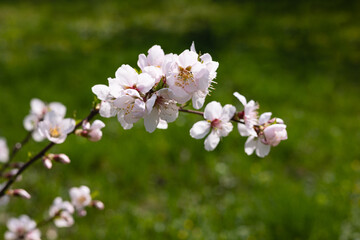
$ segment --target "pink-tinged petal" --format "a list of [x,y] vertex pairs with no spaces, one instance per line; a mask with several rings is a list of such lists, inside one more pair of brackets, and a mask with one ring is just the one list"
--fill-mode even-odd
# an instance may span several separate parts
[[39,117],[35,114],[30,114],[26,116],[23,122],[24,128],[28,131],[32,131],[36,126],[39,120]]
[[198,62],[198,54],[194,52],[187,50],[185,50],[179,55],[178,60],[181,66],[187,68],[185,67],[192,66]]
[[137,66],[138,64],[139,68],[143,70],[147,65],[148,67],[147,63],[147,59],[145,55],[146,54],[140,54],[138,57]]
[[117,98],[123,95],[124,88],[127,86],[123,86],[120,80],[116,78],[108,78],[109,86],[109,95],[111,96],[106,96],[108,97],[103,100],[108,100],[108,98],[112,97]]
[[193,41],[191,45],[190,50],[191,51],[196,53],[196,51],[194,41]]
[[178,107],[175,102],[168,102],[168,103],[161,105],[160,117],[167,122],[172,122],[176,120],[178,116]]
[[33,113],[39,116],[41,116],[42,115],[44,110],[46,107],[45,103],[39,99],[35,98],[33,99],[32,99],[30,103],[31,109],[31,113]]
[[245,124],[238,123],[238,130],[241,136],[249,136],[250,134],[248,130],[248,127],[245,126]]
[[257,138],[256,138],[252,136],[250,136],[245,143],[245,152],[247,155],[251,155],[254,151],[256,149],[257,143]]
[[269,121],[272,114],[271,112],[266,112],[262,114],[261,115],[259,119],[259,125],[263,125],[264,124],[268,121]]
[[146,110],[149,115],[153,109],[155,102],[157,98],[157,96],[158,95],[154,94],[146,101]]
[[133,124],[131,124],[127,123],[124,119],[124,115],[122,113],[118,113],[117,116],[118,120],[123,128],[123,129],[127,130],[132,128],[133,126]]
[[54,111],[57,115],[62,117],[62,119],[65,115],[66,113],[66,107],[62,104],[58,102],[53,102],[49,104],[49,109],[50,111]]
[[124,95],[116,99],[113,103],[115,107],[120,108],[125,108],[130,104],[134,102],[134,98],[132,96],[126,95]]
[[231,122],[226,122],[221,124],[221,128],[217,130],[219,130],[219,133],[220,137],[224,137],[228,135],[233,129],[233,126]]
[[211,126],[210,122],[206,121],[198,121],[200,122],[196,122],[190,130],[190,136],[196,139],[200,139],[205,137],[209,132],[211,128]]
[[103,129],[101,128],[105,127],[104,121],[103,123],[101,120],[95,120],[92,124],[90,129]]
[[233,105],[227,104],[223,107],[222,112],[220,119],[225,122],[227,122],[231,120],[234,115],[236,111],[236,109]]
[[161,66],[163,62],[165,55],[163,50],[159,45],[155,45],[149,49],[148,52],[147,61],[149,65],[154,66]]
[[265,138],[268,144],[272,146],[277,146],[280,142],[280,141],[288,139],[287,138],[286,124],[274,124],[270,126],[269,126],[264,129],[264,132]]
[[262,158],[269,154],[271,146],[270,145],[266,145],[264,144],[260,141],[257,142],[256,150],[256,154],[258,157],[262,157]]
[[100,111],[99,109],[100,116],[107,118],[112,117],[116,115],[116,110],[112,105],[110,102],[102,101],[100,107]]
[[123,88],[130,87],[131,87],[134,85],[136,85],[137,81],[138,73],[130,66],[126,64],[123,64],[122,66],[118,68],[115,74],[117,80],[118,78],[119,82]]
[[208,120],[213,121],[215,119],[220,119],[222,112],[222,107],[220,103],[215,101],[213,101],[206,105],[204,113],[204,118]]
[[211,132],[205,140],[204,144],[205,148],[205,150],[210,151],[214,150],[218,144],[220,140],[220,138],[218,134],[214,131],[211,131]]
[[172,97],[170,97],[178,102],[178,103],[183,104],[190,100],[192,96],[185,91],[184,90],[183,88],[177,87],[175,85],[171,85],[173,86],[170,86]]
[[138,76],[137,89],[138,89],[144,94],[145,94],[153,87],[155,83],[155,79],[148,74],[146,73],[142,73]]
[[68,119],[63,119],[59,125],[59,127],[62,133],[67,134],[68,134],[74,130],[76,123],[74,119],[66,118]]
[[155,83],[158,83],[165,74],[163,72],[161,68],[153,66],[148,66],[143,69],[143,73],[147,73],[148,74],[153,78],[155,79]]
[[153,109],[151,113],[145,116],[144,117],[144,124],[147,132],[152,133],[157,127],[159,123],[159,113],[158,109]]
[[242,95],[237,92],[234,92],[233,94],[243,105],[244,106],[248,105],[247,104],[246,98]]
[[159,129],[167,129],[168,127],[168,123],[164,120],[160,119],[159,122],[159,123],[157,127]]
[[197,87],[199,90],[206,91],[210,85],[209,72],[201,63],[198,63],[193,66],[192,71],[194,73],[194,77],[196,80]]
[[40,142],[44,140],[45,138],[45,136],[41,133],[39,129],[37,129],[32,132],[32,137],[36,142]]
[[205,93],[201,91],[198,91],[194,93],[192,97],[192,104],[195,109],[199,109],[202,108],[203,104],[204,104],[207,93],[206,95]]
[[102,100],[106,100],[110,92],[109,87],[105,85],[99,84],[100,85],[96,85],[92,87],[92,92],[96,95],[98,99]]

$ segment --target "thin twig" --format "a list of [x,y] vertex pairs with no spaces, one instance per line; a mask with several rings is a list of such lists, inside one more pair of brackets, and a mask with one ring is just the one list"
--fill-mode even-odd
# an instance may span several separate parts
[[25,144],[30,140],[32,135],[32,131],[28,132],[24,139],[20,142],[17,142],[13,147],[11,154],[10,154],[8,162],[7,162],[1,166],[0,171],[0,175],[1,177],[5,169],[7,169],[10,165],[11,162],[14,158],[18,151],[20,151]]
[[[181,107],[180,106],[179,111],[182,112],[188,113],[195,114],[203,116],[204,114],[204,112],[193,110],[185,109]],[[232,121],[243,124],[245,123],[235,118],[235,114],[231,119],[231,121]]]
[[[24,164],[11,179],[9,179],[5,186],[4,186],[0,192],[0,198],[5,195],[7,189],[13,184],[20,174],[24,171],[35,162],[43,156],[46,155],[44,154],[56,144],[52,142],[51,142],[36,155]],[[69,135],[75,132],[75,130],[81,126],[83,126],[82,125],[84,121],[88,121],[98,114],[99,110],[96,108],[94,108],[86,118],[85,118],[77,124],[72,132],[67,135]]]

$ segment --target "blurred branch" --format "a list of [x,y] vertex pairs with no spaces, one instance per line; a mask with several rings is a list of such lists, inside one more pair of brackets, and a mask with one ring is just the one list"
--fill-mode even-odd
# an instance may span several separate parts
[[1,177],[4,171],[4,170],[8,168],[11,162],[17,153],[19,151],[20,151],[23,146],[30,140],[32,135],[32,131],[28,132],[24,139],[20,142],[17,142],[14,146],[10,155],[9,158],[8,162],[7,162],[1,166],[0,171],[0,175]]
[[[23,171],[24,171],[35,162],[43,156],[44,156],[46,152],[52,148],[55,144],[56,143],[51,142],[36,155],[24,164],[11,179],[9,179],[5,186],[1,189],[0,194],[0,198],[4,196],[6,192],[6,191],[15,181],[20,175]],[[77,128],[81,127],[84,121],[88,121],[90,120],[99,113],[99,111],[97,107],[93,108],[89,115],[77,124],[72,132],[67,135],[74,133]]]

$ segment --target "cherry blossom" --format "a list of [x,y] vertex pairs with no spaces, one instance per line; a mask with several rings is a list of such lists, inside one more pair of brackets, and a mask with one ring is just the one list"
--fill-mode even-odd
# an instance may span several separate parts
[[203,106],[211,81],[210,77],[210,73],[206,66],[200,62],[198,54],[192,51],[186,50],[179,55],[180,56],[175,56],[174,63],[168,65],[167,74],[166,79],[167,83],[174,94],[174,99],[178,102],[182,104],[192,99],[193,108],[198,109]]
[[207,151],[210,151],[215,149],[219,142],[221,137],[225,137],[232,131],[233,127],[232,123],[230,121],[234,115],[236,111],[235,107],[229,104],[222,107],[220,103],[215,101],[211,101],[205,108],[204,117],[207,120],[200,121],[194,124],[190,131],[190,136],[196,139],[200,139],[203,138],[210,132],[208,136],[205,140],[204,144]]
[[[151,97],[146,103],[147,113],[144,117],[144,122],[146,130],[151,133],[160,125],[160,129],[163,125],[175,121],[178,116],[178,107],[176,101],[171,99],[171,89],[164,88],[154,93]],[[161,124],[161,120],[165,121],[165,123],[163,121]]]
[[58,115],[62,117],[64,117],[66,113],[66,107],[62,104],[58,102],[52,102],[48,104],[46,104],[42,101],[39,99],[35,98],[31,100],[30,104],[31,108],[30,110],[30,114],[26,116],[23,122],[24,126],[24,128],[28,131],[32,131],[32,136],[34,140],[39,142],[45,139],[44,138],[44,137],[40,132],[38,128],[38,123],[44,118],[45,114],[51,111],[53,111]]
[[74,224],[74,220],[72,215],[74,212],[74,207],[71,203],[67,201],[63,201],[61,197],[56,197],[58,198],[55,198],[53,203],[49,210],[49,216],[53,218],[54,218],[54,222],[55,226],[62,228],[63,227],[69,227],[73,225]]
[[272,112],[266,112],[261,115],[259,119],[258,137],[250,136],[245,143],[245,152],[250,155],[255,151],[257,156],[264,157],[269,154],[271,146],[277,146],[281,140],[286,140],[287,138],[286,126],[281,119],[278,119],[278,124],[275,119],[270,120]]
[[41,238],[41,233],[36,227],[36,222],[32,220],[26,215],[22,215],[18,218],[10,218],[7,223],[7,228],[10,230],[6,232],[4,236],[5,240],[17,240],[21,239],[28,240],[40,240]]
[[99,141],[102,137],[102,133],[101,129],[106,126],[105,125],[101,120],[96,120],[91,124],[85,120],[83,123],[83,129],[79,129],[75,131],[75,134],[81,136],[88,138],[89,140],[94,142]]
[[43,121],[39,123],[39,127],[40,133],[50,141],[59,144],[64,142],[68,134],[72,132],[74,130],[75,126],[75,120],[69,118],[65,119],[64,120],[62,116],[57,115],[55,112],[52,111],[48,113],[45,116]]
[[234,92],[234,96],[243,104],[244,108],[245,109],[241,112],[240,112],[238,118],[243,119],[245,124],[239,123],[238,124],[238,130],[241,136],[257,136],[257,134],[255,130],[254,131],[254,127],[258,122],[258,113],[257,111],[259,107],[259,105],[252,100],[248,102],[247,102],[245,97],[237,92]]
[[83,185],[78,188],[76,187],[71,188],[69,191],[71,202],[80,215],[86,215],[86,211],[84,208],[90,205],[92,200],[92,198],[90,194],[90,189],[86,186]]
[[6,139],[1,137],[0,138],[0,162],[5,163],[9,160],[9,150],[7,146]]

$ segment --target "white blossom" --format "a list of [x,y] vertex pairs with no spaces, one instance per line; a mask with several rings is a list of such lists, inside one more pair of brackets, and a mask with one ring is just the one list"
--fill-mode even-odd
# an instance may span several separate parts
[[190,135],[194,138],[199,139],[203,138],[210,132],[209,136],[205,140],[204,144],[207,151],[210,151],[215,149],[219,142],[221,137],[225,137],[232,131],[233,127],[230,121],[234,115],[236,110],[234,106],[227,104],[223,108],[219,102],[213,101],[208,104],[205,108],[204,117],[207,120],[200,121],[194,124],[190,131]]
[[245,151],[249,156],[255,151],[257,156],[264,157],[269,154],[271,146],[277,146],[281,140],[286,140],[287,138],[286,126],[281,119],[277,119],[279,123],[276,123],[276,120],[270,120],[271,112],[266,112],[261,115],[259,119],[259,128],[258,137],[250,136],[245,143]]
[[5,138],[0,137],[0,162],[5,163],[9,160],[9,150],[7,146],[7,143]]
[[61,117],[64,117],[66,113],[66,107],[62,104],[58,102],[52,102],[48,104],[46,104],[42,101],[39,99],[35,98],[31,100],[30,105],[31,107],[29,115],[26,116],[23,122],[24,128],[28,131],[32,131],[32,136],[34,140],[39,142],[45,139],[44,138],[44,137],[40,132],[38,128],[38,124],[44,117],[48,112],[52,111],[54,112]]
[[90,194],[90,189],[86,186],[83,185],[78,188],[76,187],[71,188],[69,191],[71,202],[75,208],[81,215],[85,215],[86,213],[87,212],[83,209],[86,207],[90,205],[92,200],[92,198]]
[[65,119],[64,120],[62,116],[57,115],[55,112],[51,111],[45,115],[44,120],[39,123],[39,127],[40,133],[50,141],[59,144],[64,142],[68,134],[72,132],[74,130],[75,126],[75,120],[69,118]]
[[85,121],[83,125],[83,130],[79,129],[79,131],[76,131],[76,134],[87,138],[91,141],[95,142],[100,140],[102,137],[102,133],[101,129],[106,126],[105,125],[101,120],[95,120],[91,125],[89,122]]
[[174,99],[178,102],[182,104],[192,99],[193,107],[197,109],[201,108],[204,104],[205,98],[208,93],[208,89],[211,83],[210,73],[206,65],[200,62],[198,54],[192,51],[186,50],[178,56],[174,56],[174,62],[167,65],[167,72],[166,81],[170,88],[174,94]]
[[55,198],[53,203],[49,210],[49,216],[51,217],[55,217],[54,222],[55,226],[60,227],[69,227],[73,225],[74,224],[74,220],[72,215],[74,212],[74,207],[71,203],[67,201],[63,201],[61,197],[56,197],[58,198]]
[[241,136],[257,136],[257,134],[255,130],[254,131],[254,127],[258,122],[258,114],[257,109],[258,111],[259,106],[257,103],[252,100],[248,102],[247,102],[245,97],[237,92],[234,92],[234,96],[243,104],[244,108],[244,110],[241,117],[244,121],[245,124],[239,123],[238,124],[238,130]]
[[160,121],[162,120],[166,122],[166,128],[168,123],[175,121],[178,116],[178,107],[175,101],[171,99],[171,90],[166,88],[161,89],[153,94],[150,99],[147,100],[146,105],[147,115],[144,116],[144,122],[146,130],[150,133],[154,131],[157,127],[162,128],[164,123]]
[[32,220],[26,215],[22,215],[18,218],[10,218],[7,223],[7,227],[9,231],[6,232],[4,236],[5,240],[19,240],[21,239],[26,240],[40,240],[41,238],[41,233],[36,227],[36,222]]

